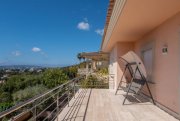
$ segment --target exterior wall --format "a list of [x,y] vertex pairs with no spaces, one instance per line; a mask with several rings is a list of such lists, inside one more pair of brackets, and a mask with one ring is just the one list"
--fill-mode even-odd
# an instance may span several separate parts
[[117,84],[117,61],[118,59],[117,56],[118,58],[117,53],[117,46],[116,46],[111,50],[110,54],[109,67],[109,87],[110,91],[115,91],[115,88]]
[[[178,73],[179,71],[179,76],[178,80],[179,78],[178,88],[179,96],[178,94],[179,100],[178,99],[179,103],[180,103],[180,65],[179,63],[179,66],[177,66],[179,70]],[[178,58],[180,64],[180,62],[180,46],[178,51],[179,53],[179,57]],[[179,115],[179,120],[180,118],[180,104],[179,105],[179,113],[178,111]],[[180,39],[179,40],[178,45],[180,45]],[[179,39],[180,37],[180,36],[179,34]]]
[[120,80],[123,73],[123,71],[120,67],[120,62],[119,57],[120,57],[128,52],[128,51],[133,50],[134,46],[134,44],[132,43],[123,43],[125,42],[121,43],[116,44],[116,45],[110,53],[110,58],[109,73],[111,77],[112,75],[114,80],[112,81],[112,79],[110,79],[111,81],[110,80],[110,85],[112,85],[112,82],[114,84],[113,89],[112,87],[110,88],[112,91],[116,91],[117,88]]
[[[139,56],[143,56],[141,54],[144,48],[153,42],[154,57],[153,62],[154,60],[153,71],[153,80],[156,84],[150,84],[150,88],[152,93],[155,100],[161,104],[177,113],[180,113],[180,84],[179,75],[180,77],[180,50],[180,13],[178,14],[167,21],[151,32],[135,43],[135,51]],[[162,49],[165,44],[168,48],[168,52],[167,56],[162,54]]]
[[[134,43],[126,42],[120,42],[116,45],[118,46],[117,49],[118,53],[117,51],[118,59],[117,63],[118,61],[117,66],[117,81],[116,79],[117,83],[116,88],[117,89],[121,78],[123,74],[123,69],[125,69],[121,67],[121,63],[122,63],[120,59],[118,58],[125,54],[129,51],[135,50],[134,49]],[[126,83],[122,83],[123,86],[126,86],[124,84]],[[126,81],[124,77],[123,81]]]
[[[119,64],[119,57],[131,50],[134,50],[141,58],[142,56],[142,51],[150,46],[153,47],[153,73],[152,78],[155,83],[151,84],[150,82],[149,85],[154,98],[157,102],[176,113],[177,113],[177,117],[180,113],[180,13],[179,13],[162,24],[151,32],[144,36],[142,39],[132,43],[117,43],[110,53],[110,60],[109,71],[110,75],[114,75],[114,87],[109,89],[115,91],[118,85],[118,83],[122,75],[122,71]],[[168,54],[164,55],[162,53],[162,49],[165,44],[168,48]],[[147,95],[145,88],[144,91]]]

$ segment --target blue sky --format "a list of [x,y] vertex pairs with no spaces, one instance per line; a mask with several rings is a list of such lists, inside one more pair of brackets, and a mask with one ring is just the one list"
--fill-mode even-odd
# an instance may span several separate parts
[[70,65],[78,63],[76,56],[78,52],[85,52],[98,51],[100,47],[102,36],[107,10],[109,0],[0,0],[0,65],[25,64],[32,65]]

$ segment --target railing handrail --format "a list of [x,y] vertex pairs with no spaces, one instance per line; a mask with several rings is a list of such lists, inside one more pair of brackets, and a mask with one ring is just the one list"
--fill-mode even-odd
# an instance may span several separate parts
[[65,83],[60,85],[61,86],[58,86],[50,90],[49,90],[46,92],[42,94],[40,94],[26,101],[20,103],[14,106],[9,109],[7,109],[7,110],[0,113],[0,118],[2,118],[7,115],[10,114],[15,111],[25,106],[26,105],[30,104],[43,97],[46,95],[47,95],[56,90],[60,88],[64,87],[64,86],[74,82],[75,81],[83,78],[85,76],[79,76],[81,77],[77,77],[73,79],[72,79]]

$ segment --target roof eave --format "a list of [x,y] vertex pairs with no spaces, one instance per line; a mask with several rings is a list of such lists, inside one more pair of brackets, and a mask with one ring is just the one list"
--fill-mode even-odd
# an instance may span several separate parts
[[110,20],[110,19],[112,15],[113,7],[114,9],[115,0],[110,0],[107,12],[106,21],[104,28],[104,32],[101,44],[101,49],[102,51],[104,41],[106,34],[107,30]]

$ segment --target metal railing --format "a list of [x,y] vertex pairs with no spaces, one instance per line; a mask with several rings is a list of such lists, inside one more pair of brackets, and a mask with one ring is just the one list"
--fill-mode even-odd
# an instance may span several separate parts
[[84,76],[82,76],[73,79],[53,89],[30,99],[24,102],[20,103],[9,109],[5,111],[0,113],[0,121],[8,120],[17,121],[22,121],[26,120],[33,121],[50,121],[56,119],[56,118],[60,111],[61,112],[66,105],[69,105],[69,102],[73,97],[78,89],[78,82],[84,79]]
[[24,102],[20,103],[9,109],[5,111],[0,113],[0,121],[8,120],[17,121],[22,121],[26,120],[33,121],[49,121],[58,120],[58,118],[57,118],[59,114],[64,108],[65,106],[69,105],[70,100],[74,97],[79,88],[109,88],[109,83],[104,83],[101,81],[94,80],[90,80],[90,81],[85,79],[85,76],[81,76],[73,79],[53,89],[28,100]]

